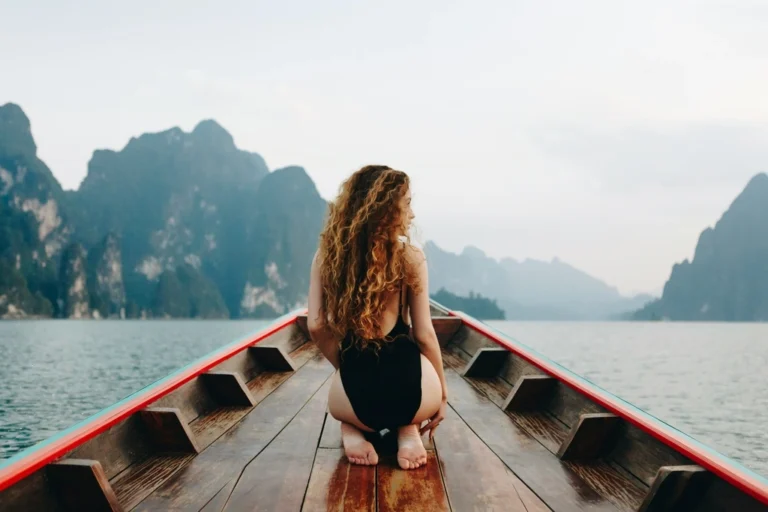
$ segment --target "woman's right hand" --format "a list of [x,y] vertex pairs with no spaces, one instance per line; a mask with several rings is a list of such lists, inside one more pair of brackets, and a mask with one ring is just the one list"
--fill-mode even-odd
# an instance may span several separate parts
[[445,418],[447,409],[447,398],[444,397],[441,402],[440,406],[437,412],[431,417],[429,421],[425,426],[420,429],[420,436],[429,431],[430,433],[428,438],[433,439],[435,430],[443,420]]

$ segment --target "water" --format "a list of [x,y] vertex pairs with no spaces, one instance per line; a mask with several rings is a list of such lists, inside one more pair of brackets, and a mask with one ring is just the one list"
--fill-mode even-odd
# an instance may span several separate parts
[[[656,416],[759,473],[768,475],[768,376],[768,324],[599,323],[489,322],[490,324],[596,384]],[[0,457],[7,457],[74,424],[203,355],[264,326],[265,322],[245,321],[50,321],[0,322]]]
[[768,324],[706,323],[653,323],[487,322],[492,326],[606,390],[614,394],[762,475],[768,475],[768,354]]
[[106,321],[49,320],[45,321],[0,321],[0,458],[6,458],[80,421],[196,359],[218,348],[253,332],[269,322],[262,321]]

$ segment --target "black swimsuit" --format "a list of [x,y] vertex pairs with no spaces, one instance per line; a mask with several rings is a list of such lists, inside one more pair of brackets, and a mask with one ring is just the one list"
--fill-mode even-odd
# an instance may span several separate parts
[[384,429],[392,430],[411,423],[421,405],[421,352],[410,335],[410,327],[402,318],[402,294],[401,292],[398,308],[398,318],[396,324],[387,336],[377,354],[373,346],[368,345],[365,350],[360,350],[357,344],[352,343],[353,336],[349,332],[342,342],[340,358],[340,374],[342,383],[355,413],[361,422],[372,429],[380,431]]

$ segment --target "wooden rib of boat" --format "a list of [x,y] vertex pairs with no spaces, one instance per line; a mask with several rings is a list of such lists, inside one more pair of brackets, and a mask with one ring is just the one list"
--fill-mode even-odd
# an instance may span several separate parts
[[66,431],[15,456],[0,467],[0,511],[110,511],[373,510],[636,511],[768,511],[768,482],[763,478],[473,318],[432,303],[433,321],[442,346],[450,395],[447,417],[428,446],[428,465],[417,470],[401,471],[395,462],[395,441],[390,434],[374,439],[382,456],[378,467],[350,466],[343,455],[338,423],[326,412],[327,392],[333,369],[307,336],[305,310],[287,315],[257,334],[235,342],[187,366]]

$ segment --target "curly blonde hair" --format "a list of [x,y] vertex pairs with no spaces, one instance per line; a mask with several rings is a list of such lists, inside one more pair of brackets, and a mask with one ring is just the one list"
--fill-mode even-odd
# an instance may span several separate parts
[[405,285],[418,292],[419,285],[416,273],[407,263],[406,248],[411,239],[405,229],[407,220],[400,206],[400,201],[409,189],[410,181],[406,173],[379,165],[368,165],[356,171],[341,185],[338,197],[330,203],[325,225],[321,233],[318,253],[323,300],[320,306],[320,316],[325,320],[327,328],[340,340],[352,332],[354,342],[362,348],[372,344],[377,350],[385,340],[380,323],[388,300]]

